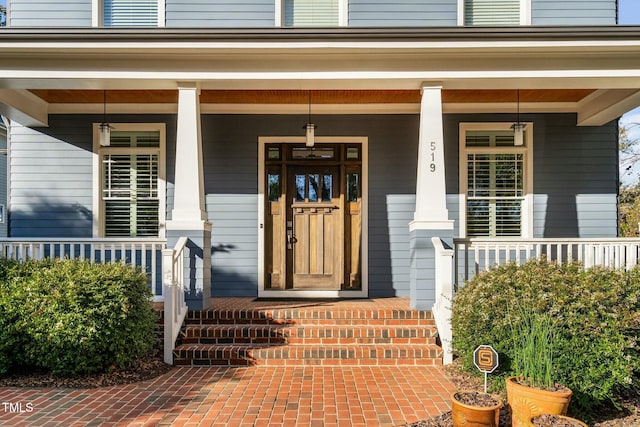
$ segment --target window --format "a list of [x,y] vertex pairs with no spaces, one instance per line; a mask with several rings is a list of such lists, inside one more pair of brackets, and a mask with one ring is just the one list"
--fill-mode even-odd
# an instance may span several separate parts
[[466,26],[509,26],[526,25],[530,24],[530,0],[460,0],[459,5],[462,13],[459,19],[461,23]]
[[525,145],[521,146],[514,146],[514,134],[510,123],[482,124],[460,123],[460,186],[464,201],[461,205],[461,232],[468,237],[527,237],[531,235],[530,213],[531,173],[532,124],[526,124],[524,134]]
[[281,8],[281,22],[276,22],[276,26],[293,27],[324,27],[347,26],[346,17],[347,0],[276,0],[276,4],[277,8]]
[[106,27],[154,27],[163,26],[159,21],[160,12],[158,0],[103,0],[103,25]]
[[[98,235],[106,237],[162,237],[165,207],[164,125],[121,125],[113,125],[109,147],[98,147],[98,171],[99,181],[97,187],[99,194],[99,214]],[[94,141],[98,138],[96,126]]]

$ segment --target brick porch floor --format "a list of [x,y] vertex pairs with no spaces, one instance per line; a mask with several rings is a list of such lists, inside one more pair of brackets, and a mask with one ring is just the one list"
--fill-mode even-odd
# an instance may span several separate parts
[[61,389],[0,388],[0,425],[12,426],[269,426],[396,426],[428,418],[449,410],[452,385],[445,377],[440,367],[278,367],[256,366],[235,368],[176,368],[161,377],[132,385],[83,390]]
[[[270,366],[258,365],[246,367],[178,367],[155,379],[131,385],[82,390],[64,389],[0,388],[0,425],[5,426],[309,426],[396,426],[432,417],[450,409],[450,397],[453,387],[439,366]],[[350,301],[257,301],[246,298],[213,299],[216,309],[235,310],[259,309],[311,310],[310,314],[320,306],[343,310],[366,306],[387,310],[402,310],[408,308],[408,300],[402,298]]]

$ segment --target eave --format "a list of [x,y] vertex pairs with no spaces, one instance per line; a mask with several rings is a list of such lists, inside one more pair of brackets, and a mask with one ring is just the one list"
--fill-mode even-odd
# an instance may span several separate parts
[[[446,90],[474,92],[490,90],[579,90],[589,92],[589,97],[544,106],[550,111],[576,111],[580,124],[595,125],[611,120],[640,102],[640,27],[610,27],[411,28],[251,29],[218,30],[193,29],[5,29],[0,31],[0,87],[12,91],[11,95],[0,93],[0,101],[7,103],[7,98],[16,98],[23,104],[30,95],[14,91],[60,90],[64,91],[117,90],[175,91],[179,81],[196,81],[203,90],[278,91],[314,90],[319,91],[418,91],[424,81],[436,82]],[[512,102],[479,100],[470,111],[499,111],[513,107]],[[65,104],[51,104],[45,101],[46,111],[73,111]],[[444,109],[464,112],[465,105],[457,104]],[[524,104],[525,111],[537,111],[534,105]],[[42,104],[33,113],[42,117]]]

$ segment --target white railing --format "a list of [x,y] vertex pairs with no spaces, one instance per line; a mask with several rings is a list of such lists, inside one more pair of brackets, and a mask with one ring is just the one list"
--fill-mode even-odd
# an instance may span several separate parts
[[452,271],[454,251],[448,247],[446,249],[441,239],[433,236],[432,240],[435,250],[435,302],[432,311],[440,337],[441,344],[443,351],[443,364],[450,364],[453,360],[453,355],[451,346],[452,342],[451,311],[451,306],[453,295]]
[[456,288],[460,281],[467,280],[480,272],[490,269],[494,266],[512,262],[521,263],[533,258],[539,258],[543,256],[550,260],[558,262],[577,261],[582,262],[586,268],[597,266],[605,266],[617,268],[630,269],[637,265],[640,258],[640,239],[634,238],[602,239],[574,239],[570,238],[558,239],[496,239],[477,238],[473,239],[454,239],[454,244],[456,273],[455,282]]
[[175,343],[187,312],[187,307],[185,299],[184,268],[184,254],[188,238],[182,236],[178,241],[173,249],[166,249],[162,251],[163,261],[163,271],[162,275],[163,279],[164,311],[164,361],[169,364],[173,364],[173,351],[175,347]]
[[162,301],[162,288],[158,280],[159,276],[161,260],[161,252],[165,247],[165,240],[158,238],[90,238],[86,239],[66,238],[43,239],[39,238],[2,238],[0,242],[0,256],[19,260],[53,258],[85,259],[91,262],[103,263],[120,262],[139,267],[149,276],[151,290],[155,301]]

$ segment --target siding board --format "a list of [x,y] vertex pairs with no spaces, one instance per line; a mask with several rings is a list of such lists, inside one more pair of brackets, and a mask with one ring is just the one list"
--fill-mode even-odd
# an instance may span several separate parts
[[616,25],[616,0],[532,0],[532,8],[531,13],[532,25],[557,25],[561,26],[578,25]]
[[53,0],[11,0],[7,25],[11,27],[91,27],[92,21],[92,0],[67,0],[60,2]]
[[378,26],[382,27],[389,26],[457,26],[457,0],[401,0],[397,1],[385,0],[348,0],[348,16],[349,26],[357,27],[370,26]]
[[233,27],[237,28],[256,27],[275,27],[275,0],[167,0],[165,4],[166,10],[166,27],[191,27],[228,28]]

